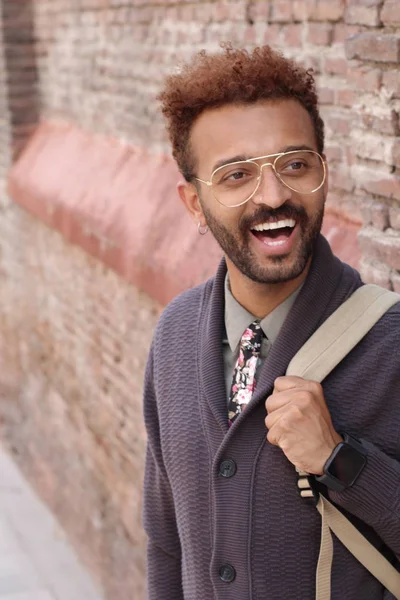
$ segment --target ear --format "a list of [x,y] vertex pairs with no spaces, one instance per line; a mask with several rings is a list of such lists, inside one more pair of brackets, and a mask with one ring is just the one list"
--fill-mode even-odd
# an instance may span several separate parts
[[186,181],[181,181],[177,184],[177,188],[179,196],[189,213],[192,219],[196,224],[199,223],[203,228],[206,224],[205,216],[202,209],[197,190],[195,185]]

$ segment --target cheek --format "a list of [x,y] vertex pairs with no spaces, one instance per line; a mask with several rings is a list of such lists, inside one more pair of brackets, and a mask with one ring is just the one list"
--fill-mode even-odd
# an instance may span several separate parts
[[317,214],[320,213],[324,206],[325,202],[325,194],[318,191],[317,193],[304,197],[301,203],[307,214],[311,218]]
[[239,229],[239,224],[244,212],[244,207],[229,208],[222,205],[211,194],[203,195],[201,201],[203,211],[207,219],[217,223],[223,227],[231,231]]

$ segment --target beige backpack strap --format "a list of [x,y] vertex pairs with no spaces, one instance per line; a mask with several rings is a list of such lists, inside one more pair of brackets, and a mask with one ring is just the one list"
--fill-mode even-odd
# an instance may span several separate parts
[[341,542],[376,579],[398,600],[400,599],[400,573],[357,529],[340,511],[320,493],[317,508],[321,515],[322,521],[322,535],[325,539],[321,538],[320,554],[317,569],[316,588],[316,600],[330,599],[331,595],[330,584],[330,575],[333,556],[333,547],[331,535],[331,530]]
[[[400,301],[399,295],[374,285],[366,285],[361,287],[328,318],[299,351],[289,364],[286,374],[299,376],[309,380],[321,382],[361,340],[390,307]],[[349,520],[324,497],[320,494],[317,506],[322,518],[321,528],[321,544],[316,576],[316,600],[331,600],[331,571],[333,556],[331,530],[353,555],[393,594],[396,599],[400,600],[400,574],[352,524]],[[309,484],[306,472],[299,472],[299,485],[301,497],[308,497],[314,495]]]
[[375,285],[369,284],[358,288],[347,301],[342,304],[319,328],[302,347],[289,364],[286,374],[299,376],[311,380],[321,382],[333,369],[354,347],[369,331],[373,326],[387,311],[390,307],[400,301],[400,295]]

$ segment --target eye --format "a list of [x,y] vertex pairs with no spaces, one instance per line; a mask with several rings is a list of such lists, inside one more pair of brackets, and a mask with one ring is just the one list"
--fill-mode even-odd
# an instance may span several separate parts
[[238,180],[243,179],[246,175],[247,174],[243,171],[238,170],[231,174],[225,177],[227,178],[224,179],[229,179],[237,181]]
[[238,167],[225,171],[220,174],[219,183],[230,184],[242,183],[255,176],[252,169],[247,167],[242,167],[238,168]]
[[294,170],[302,170],[300,169],[305,168],[308,166],[305,161],[296,160],[289,163],[284,167],[285,169]]
[[285,162],[285,163],[278,166],[278,170],[281,174],[292,175],[294,176],[297,175],[299,176],[304,174],[308,170],[310,166],[307,160],[301,159],[297,157],[292,159]]
[[305,162],[295,161],[297,162],[294,162],[289,165],[292,170],[298,170],[302,168],[303,166],[307,166],[303,163]]

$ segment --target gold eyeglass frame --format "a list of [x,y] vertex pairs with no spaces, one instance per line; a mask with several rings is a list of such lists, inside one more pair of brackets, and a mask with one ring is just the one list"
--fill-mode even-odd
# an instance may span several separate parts
[[[306,149],[304,150],[298,149],[300,150],[295,150],[248,159],[225,164],[215,169],[211,174],[211,181],[206,181],[196,177],[194,179],[212,188],[213,188],[212,179],[217,172],[227,167],[233,166],[237,164],[250,163],[254,163],[259,169],[259,175],[257,178],[257,184],[255,189],[250,196],[240,203],[233,205],[228,205],[224,204],[213,194],[216,201],[223,206],[229,208],[235,208],[241,206],[250,200],[255,195],[259,188],[262,178],[263,168],[266,166],[271,166],[277,179],[288,188],[297,193],[304,195],[314,193],[320,189],[324,185],[326,178],[326,166],[324,158],[316,151]],[[298,153],[300,152],[306,152],[315,154],[320,158],[323,168],[324,175],[321,183],[317,188],[306,193],[300,192],[289,185],[283,180],[276,170],[275,165],[277,161],[280,157],[292,154]],[[275,157],[277,158],[272,162],[266,162],[261,164],[254,162],[265,159]]]

